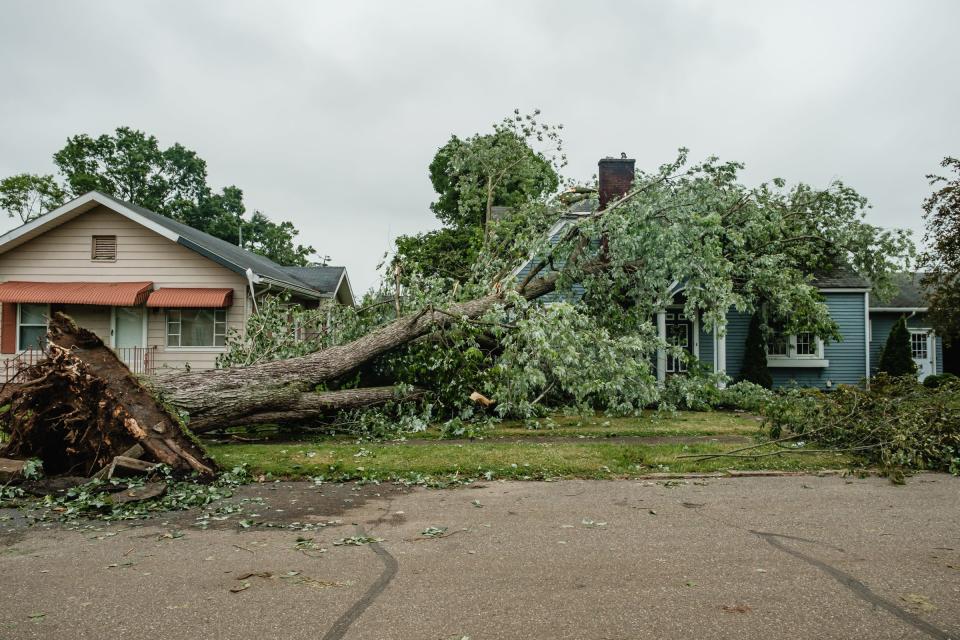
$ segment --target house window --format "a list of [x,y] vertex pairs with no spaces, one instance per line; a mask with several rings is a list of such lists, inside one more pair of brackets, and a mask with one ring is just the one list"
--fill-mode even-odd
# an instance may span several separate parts
[[928,343],[927,334],[923,333],[910,333],[911,343],[911,350],[912,358],[922,360],[928,360]]
[[109,262],[116,261],[117,244],[115,235],[106,236],[96,235],[92,237],[92,246],[91,259],[94,261],[105,261]]
[[790,336],[778,330],[775,330],[767,346],[767,353],[771,356],[789,356],[789,340]]
[[796,336],[795,341],[796,347],[795,354],[798,356],[815,356],[817,352],[816,339],[812,333],[801,333]]
[[767,353],[768,357],[775,360],[790,359],[818,359],[823,357],[823,342],[815,334],[807,332],[796,334],[787,334],[776,329],[767,346]]
[[172,309],[167,312],[167,346],[176,348],[191,347],[221,347],[225,345],[226,323],[226,311],[221,309]]
[[19,304],[18,333],[18,350],[37,349],[42,349],[45,336],[47,332],[47,319],[49,315],[49,307],[45,304]]

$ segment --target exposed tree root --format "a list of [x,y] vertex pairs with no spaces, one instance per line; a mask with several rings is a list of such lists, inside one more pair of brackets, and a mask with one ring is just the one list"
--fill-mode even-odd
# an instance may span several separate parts
[[20,385],[10,393],[0,390],[0,396],[6,396],[10,407],[0,415],[0,426],[10,437],[0,453],[4,457],[24,458],[37,457],[43,461],[45,472],[51,475],[68,474],[89,476],[135,444],[143,446],[144,457],[167,465],[179,472],[195,471],[211,478],[217,466],[189,436],[176,416],[156,400],[109,348],[94,334],[78,327],[64,314],[56,313],[50,323],[48,357],[25,371]]

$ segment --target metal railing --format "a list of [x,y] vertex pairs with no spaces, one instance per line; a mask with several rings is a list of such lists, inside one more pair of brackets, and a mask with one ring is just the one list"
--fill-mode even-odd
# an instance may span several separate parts
[[156,346],[150,346],[148,347],[127,347],[113,348],[119,359],[125,363],[134,374],[141,375],[148,375],[154,372],[158,347]]
[[[16,383],[24,381],[24,371],[41,360],[47,355],[40,349],[26,349],[7,359],[0,361],[0,383]],[[130,347],[112,348],[118,357],[135,375],[148,375],[154,373],[156,363],[157,345],[148,347]]]

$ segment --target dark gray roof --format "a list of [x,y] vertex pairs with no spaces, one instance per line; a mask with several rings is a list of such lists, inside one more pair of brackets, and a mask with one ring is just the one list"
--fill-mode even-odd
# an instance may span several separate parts
[[289,274],[319,291],[330,294],[335,294],[342,277],[346,270],[344,266],[311,266],[307,267],[284,267],[283,269]]
[[97,192],[101,196],[131,210],[180,236],[179,243],[238,273],[245,273],[248,268],[258,275],[297,287],[315,290],[324,293],[331,293],[320,290],[288,270],[292,267],[284,267],[261,255],[251,252],[231,243],[135,204],[124,201],[109,195]]
[[895,282],[899,290],[892,298],[885,300],[871,298],[871,308],[926,308],[928,304],[921,281],[924,273],[903,273],[895,275]]
[[838,266],[828,272],[825,272],[815,275],[813,283],[818,289],[869,289],[870,285],[868,280],[854,271],[850,266]]

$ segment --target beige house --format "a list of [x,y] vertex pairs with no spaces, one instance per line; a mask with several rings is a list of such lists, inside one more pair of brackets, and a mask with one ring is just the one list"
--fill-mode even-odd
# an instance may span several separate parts
[[311,308],[333,303],[353,305],[353,293],[344,267],[283,267],[264,257],[156,213],[98,192],[90,192],[0,237],[0,382],[20,365],[39,356],[48,316],[57,310],[63,311],[105,340],[136,373],[150,373],[162,367],[212,369],[230,329],[244,331],[245,322],[263,296],[286,292],[295,301]]

